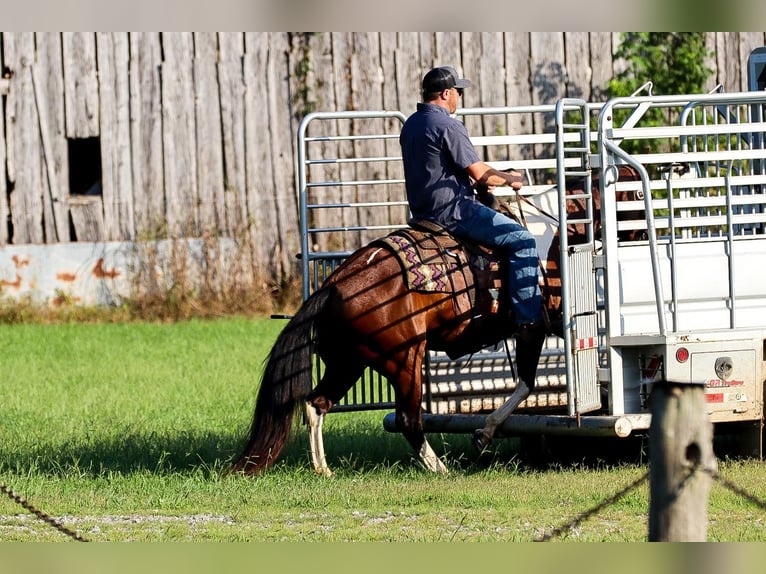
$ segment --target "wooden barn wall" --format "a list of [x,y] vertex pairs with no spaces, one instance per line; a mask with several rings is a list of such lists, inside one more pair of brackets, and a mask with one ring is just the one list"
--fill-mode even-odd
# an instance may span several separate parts
[[[299,239],[295,185],[295,132],[300,119],[309,110],[394,109],[410,114],[416,107],[420,75],[432,65],[453,64],[478,86],[464,94],[464,106],[493,106],[550,103],[563,96],[603,101],[607,82],[621,66],[611,57],[621,35],[609,32],[333,33],[74,33],[2,33],[0,48],[2,111],[0,115],[0,165],[4,166],[0,192],[0,246],[81,241],[114,241],[218,234],[249,242],[255,267],[266,276],[281,280],[295,274]],[[746,59],[751,50],[766,43],[765,33],[707,33],[707,45],[715,54],[707,64],[715,70],[708,87],[722,83],[726,91],[746,90]],[[97,137],[100,156],[87,161],[100,162],[100,188],[91,193],[70,193],[71,144]],[[467,119],[472,134],[535,129],[522,116],[512,125],[497,126],[477,118]],[[389,166],[390,177],[401,177],[401,166]]]

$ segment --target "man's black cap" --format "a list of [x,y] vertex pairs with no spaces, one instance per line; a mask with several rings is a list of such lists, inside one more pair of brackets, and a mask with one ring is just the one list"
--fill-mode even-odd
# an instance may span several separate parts
[[437,93],[450,88],[466,88],[471,86],[471,82],[467,79],[459,78],[455,68],[448,66],[442,66],[430,70],[424,77],[422,83],[422,91],[425,93]]

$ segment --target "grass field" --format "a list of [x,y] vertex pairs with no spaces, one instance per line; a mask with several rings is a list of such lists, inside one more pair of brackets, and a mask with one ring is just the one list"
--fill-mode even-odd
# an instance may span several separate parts
[[[626,443],[625,457],[599,457],[600,443],[587,443],[588,451],[570,450],[564,460],[545,465],[532,464],[520,454],[518,440],[497,440],[491,452],[476,458],[466,437],[446,434],[429,437],[452,471],[446,476],[430,476],[416,464],[404,439],[382,430],[382,412],[330,415],[324,429],[328,459],[336,474],[331,480],[314,476],[309,468],[305,427],[296,423],[296,436],[275,468],[258,477],[226,476],[226,469],[241,447],[248,429],[262,363],[283,322],[245,318],[168,323],[74,324],[0,326],[3,383],[0,413],[0,481],[69,528],[94,541],[394,541],[398,542],[527,541],[567,522],[644,475],[648,469],[640,443]],[[558,539],[567,541],[644,541],[647,529],[648,487],[645,483]],[[710,494],[708,538],[723,541],[766,541],[766,512],[717,483]],[[5,497],[0,500],[0,541],[62,541],[70,539]],[[766,472],[760,461],[721,461],[721,474],[753,495],[766,500]]]

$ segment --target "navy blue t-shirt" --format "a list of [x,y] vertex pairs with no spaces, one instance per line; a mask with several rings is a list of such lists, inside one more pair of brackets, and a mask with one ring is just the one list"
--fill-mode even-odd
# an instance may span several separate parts
[[456,220],[469,219],[476,208],[481,205],[475,197],[466,168],[480,159],[470,140],[465,126],[459,121],[451,117],[448,110],[434,104],[418,103],[416,112],[407,119],[402,129],[400,136],[408,202],[413,217],[436,222],[449,230],[453,229],[452,223]]

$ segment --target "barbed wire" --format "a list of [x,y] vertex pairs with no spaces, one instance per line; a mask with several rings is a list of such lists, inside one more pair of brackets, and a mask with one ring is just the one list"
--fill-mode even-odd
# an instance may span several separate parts
[[[535,538],[533,542],[546,542],[576,527],[605,508],[613,504],[646,481],[650,475],[649,471],[641,477],[592,508],[581,513],[572,520],[554,529]],[[766,500],[761,499],[743,489],[724,477],[714,468],[700,468],[698,464],[690,467],[675,492],[670,495],[671,501],[679,496],[681,491],[696,472],[702,472],[708,474],[724,487],[741,496],[761,509],[766,511]]]
[[720,483],[724,487],[741,496],[761,509],[766,511],[766,501],[760,499],[754,495],[750,494],[727,479],[720,475],[718,471],[710,469],[705,469],[705,472],[711,475],[713,479]]
[[0,483],[0,489],[5,493],[14,501],[43,521],[68,536],[80,542],[90,542],[78,533],[71,530],[52,517],[38,509],[21,496],[8,487],[5,483]]
[[644,475],[613,495],[603,501],[594,507],[580,514],[573,520],[535,538],[533,542],[544,542],[549,541],[553,538],[562,534],[567,531],[572,529],[599,512],[604,508],[616,502],[623,497],[646,481],[650,477],[647,471]]

